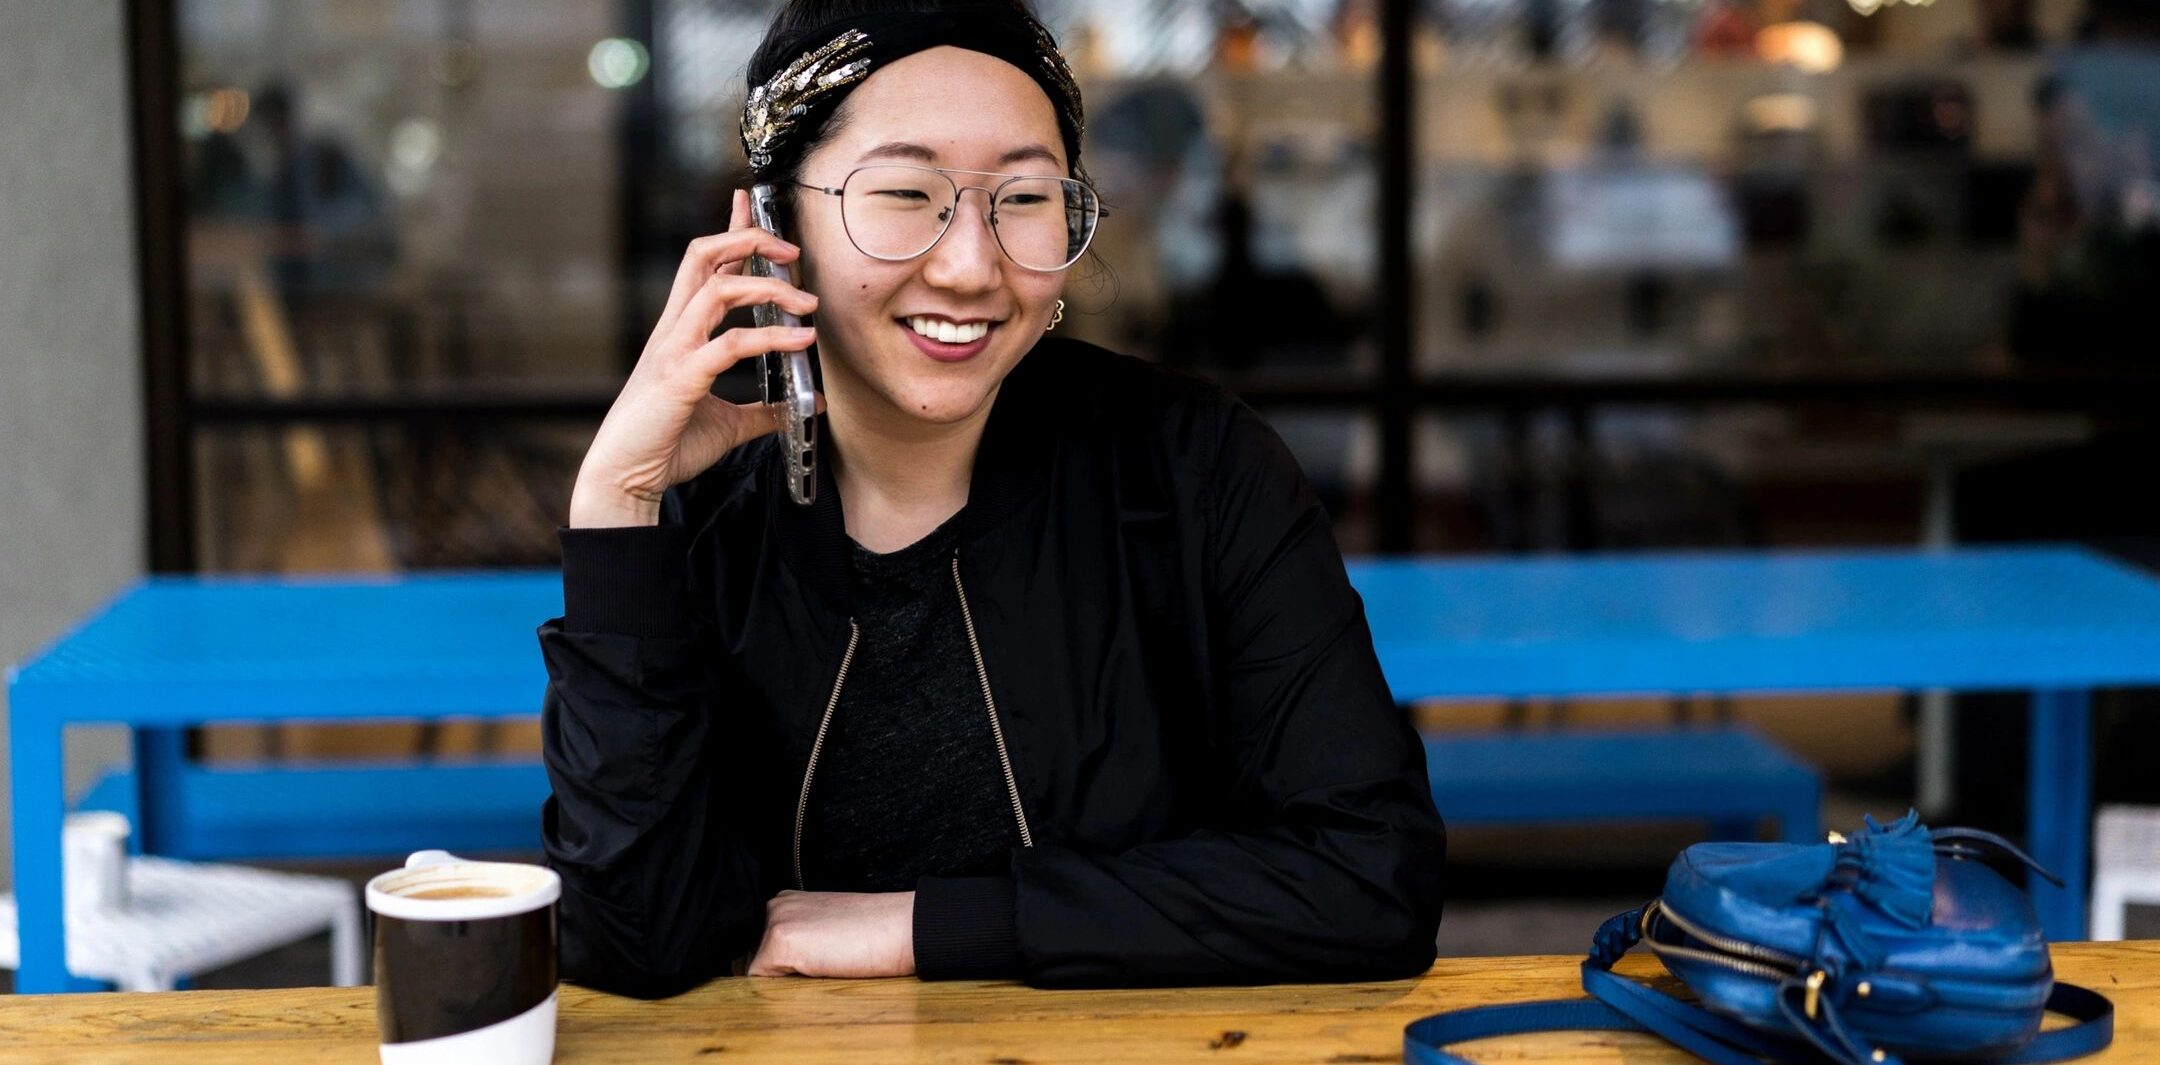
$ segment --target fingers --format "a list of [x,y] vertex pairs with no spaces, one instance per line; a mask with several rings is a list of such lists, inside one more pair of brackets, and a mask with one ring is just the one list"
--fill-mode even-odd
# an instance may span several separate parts
[[912,930],[915,896],[913,892],[874,893],[784,892],[766,903],[766,925],[758,950],[748,970],[751,975],[798,975],[818,977],[879,977],[912,975],[915,971]]
[[750,224],[747,194],[737,191],[728,232],[698,237],[690,243],[685,253],[660,320],[663,327],[677,316],[705,282],[716,273],[741,274],[743,262],[753,253],[775,262],[792,262],[800,253],[795,245]]
[[780,280],[752,275],[715,274],[709,278],[682,310],[672,327],[678,343],[684,347],[692,347],[706,342],[729,310],[757,303],[771,302],[799,316],[815,312],[818,301],[815,295]]
[[750,961],[745,971],[746,975],[756,977],[797,975],[797,971],[792,967],[776,959],[775,952],[766,945],[761,945],[756,954]]
[[[738,188],[732,192],[730,219],[727,229],[731,232],[741,230],[750,226],[751,214],[748,190]],[[721,264],[716,272],[739,273],[742,269],[742,260],[738,260]]]
[[799,970],[781,959],[781,952],[769,929],[766,935],[745,969],[746,975],[754,977],[797,975]]
[[709,341],[686,356],[685,364],[698,377],[709,381],[743,359],[769,351],[793,351],[808,348],[815,341],[815,329],[808,327],[775,327],[732,329]]
[[754,253],[775,262],[793,262],[799,255],[799,248],[763,230],[755,228],[738,228],[725,233],[700,237],[693,241],[686,252],[667,306],[661,317],[663,325],[678,314],[701,287],[715,275],[740,275],[742,262]]
[[746,969],[747,976],[782,976],[799,974],[800,970],[789,957],[788,934],[791,927],[785,912],[789,905],[785,896],[801,893],[784,890],[779,894],[766,902],[767,917],[760,943]]

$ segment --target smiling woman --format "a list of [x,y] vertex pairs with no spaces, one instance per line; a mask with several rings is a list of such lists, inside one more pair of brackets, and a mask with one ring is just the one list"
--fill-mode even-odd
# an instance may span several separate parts
[[[1049,33],[1019,3],[826,3],[789,4],[752,61],[742,140],[757,180],[793,192],[780,225],[798,244],[751,226],[740,193],[730,231],[692,242],[659,326],[588,451],[563,530],[565,611],[538,631],[547,666],[545,846],[563,881],[563,973],[626,994],[670,995],[713,975],[1009,977],[1044,985],[1299,981],[1404,977],[1429,966],[1440,912],[1445,833],[1430,799],[1421,747],[1389,696],[1326,514],[1282,442],[1250,409],[1212,385],[1071,340],[1051,339],[1067,267],[1085,253],[1102,213],[1078,160],[1084,123],[1079,92]],[[713,378],[743,357],[815,344],[824,384],[814,504],[795,505],[766,411],[712,397]],[[812,329],[714,329],[730,308],[769,301],[814,320]],[[793,265],[802,287],[743,273],[750,254]]]

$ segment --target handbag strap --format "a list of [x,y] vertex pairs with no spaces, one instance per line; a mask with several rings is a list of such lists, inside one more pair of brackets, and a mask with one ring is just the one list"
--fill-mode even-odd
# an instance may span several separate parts
[[1590,956],[1582,963],[1582,983],[1590,998],[1468,1008],[1435,1014],[1410,1024],[1405,1030],[1405,1061],[1414,1065],[1474,1065],[1444,1049],[1448,1044],[1485,1037],[1561,1030],[1648,1031],[1715,1065],[1762,1065],[1763,1061],[1799,1062],[1796,1045],[1775,1040],[1745,1026],[1611,973],[1609,968],[1641,937],[1641,908],[1615,916],[1599,927]]
[[[1565,1030],[1646,1031],[1644,1027],[1595,999],[1571,999],[1469,1008],[1434,1014],[1409,1024],[1405,1030],[1404,1061],[1410,1065],[1475,1065],[1443,1048],[1455,1043],[1494,1036]],[[1757,1065],[1751,1060],[1737,1065]]]
[[[1565,1030],[1635,1031],[1654,1033],[1714,1065],[1798,1065],[1823,1059],[1804,1043],[1773,1036],[1611,972],[1612,965],[1641,937],[1641,908],[1611,918],[1599,929],[1590,956],[1582,963],[1582,983],[1590,999],[1551,1000],[1448,1011],[1420,1019],[1405,1027],[1404,1059],[1412,1065],[1474,1065],[1444,1048],[1456,1042],[1495,1036]],[[2113,1030],[2113,1005],[2105,996],[2075,985],[2056,983],[2046,1008],[2077,1020],[2078,1024],[2038,1035],[2016,1051],[1986,1059],[1987,1065],[2040,1065],[2094,1053],[2111,1044]]]
[[1991,1059],[1991,1065],[2037,1065],[2041,1063],[2061,1061],[2097,1052],[2109,1046],[2112,1041],[2114,1014],[2112,1002],[2105,996],[2084,987],[2057,982],[2053,987],[2046,1005],[2049,1011],[2064,1014],[2079,1022],[2071,1026],[2039,1034],[2019,1050]]

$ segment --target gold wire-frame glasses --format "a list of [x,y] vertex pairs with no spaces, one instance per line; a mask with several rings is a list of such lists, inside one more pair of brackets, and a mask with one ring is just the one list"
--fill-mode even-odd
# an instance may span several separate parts
[[[978,189],[986,193],[986,221],[1004,256],[1023,268],[1040,272],[1063,271],[1084,254],[1104,213],[1095,189],[1079,179],[882,163],[856,167],[835,187],[797,180],[796,186],[840,198],[843,227],[857,250],[880,261],[905,261],[929,252],[949,229],[963,192]],[[959,184],[953,174],[1002,179],[994,186]]]

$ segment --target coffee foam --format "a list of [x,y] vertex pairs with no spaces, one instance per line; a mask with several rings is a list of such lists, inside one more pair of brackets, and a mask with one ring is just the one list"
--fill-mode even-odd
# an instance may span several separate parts
[[[408,920],[450,921],[487,919],[523,913],[554,903],[560,896],[560,875],[542,866],[503,862],[452,861],[393,870],[371,879],[366,890],[368,908],[376,913]],[[487,892],[450,898],[418,898],[417,893],[462,892]]]

